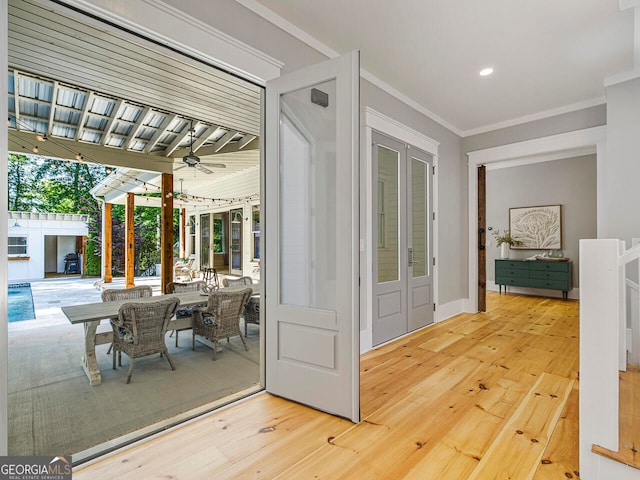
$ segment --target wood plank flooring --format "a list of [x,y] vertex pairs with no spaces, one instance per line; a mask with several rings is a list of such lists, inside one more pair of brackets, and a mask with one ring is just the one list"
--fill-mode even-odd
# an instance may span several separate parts
[[361,362],[361,405],[363,421],[359,425],[265,394],[76,470],[73,479],[165,478],[184,479],[394,479],[447,480],[526,479],[541,480],[578,478],[578,302],[544,298],[488,293],[487,313],[472,315],[464,314],[427,328],[363,355]]

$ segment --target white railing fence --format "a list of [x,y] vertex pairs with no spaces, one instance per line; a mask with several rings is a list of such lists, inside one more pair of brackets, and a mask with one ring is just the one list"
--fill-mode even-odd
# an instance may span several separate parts
[[[606,479],[603,475],[603,465],[608,461],[591,452],[592,445],[597,445],[613,451],[618,451],[619,399],[619,370],[626,370],[627,360],[640,356],[638,320],[632,320],[631,324],[636,330],[628,332],[627,316],[638,312],[640,308],[640,298],[627,281],[627,266],[633,264],[638,265],[640,257],[640,245],[626,251],[624,242],[616,239],[580,240],[580,445],[580,471],[582,480]],[[636,304],[631,306],[634,296]],[[630,332],[631,340],[626,339]],[[629,345],[632,351],[627,351]]]

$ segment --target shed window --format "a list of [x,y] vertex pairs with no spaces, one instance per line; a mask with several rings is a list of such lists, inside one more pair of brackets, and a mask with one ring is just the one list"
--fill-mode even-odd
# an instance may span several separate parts
[[13,256],[22,255],[27,255],[27,237],[8,237],[8,254]]

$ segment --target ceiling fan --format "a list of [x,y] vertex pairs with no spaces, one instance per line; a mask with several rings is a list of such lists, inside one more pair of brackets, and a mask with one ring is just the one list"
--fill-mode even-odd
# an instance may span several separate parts
[[190,139],[190,149],[188,154],[182,158],[184,164],[174,169],[174,171],[187,167],[196,168],[201,171],[207,174],[212,174],[213,171],[206,167],[219,168],[226,168],[226,165],[221,163],[209,163],[201,162],[200,158],[194,154],[193,149],[194,139],[193,135],[195,131],[193,124],[193,120],[191,120],[190,125],[189,131]]

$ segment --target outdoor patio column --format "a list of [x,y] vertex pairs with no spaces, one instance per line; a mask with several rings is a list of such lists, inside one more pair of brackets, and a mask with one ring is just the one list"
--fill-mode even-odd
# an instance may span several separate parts
[[174,241],[173,226],[173,174],[162,173],[162,197],[161,220],[161,246],[161,287],[163,293],[168,283],[173,282],[173,245]]
[[104,283],[112,283],[112,256],[113,252],[112,233],[112,204],[104,202],[103,205],[103,211],[102,220],[103,224],[102,245],[103,271],[103,278]]
[[126,288],[130,288],[135,286],[134,282],[135,248],[134,223],[134,199],[135,195],[131,192],[126,193],[125,216],[125,272]]
[[180,215],[180,258],[187,258],[186,249],[186,209],[182,207]]

